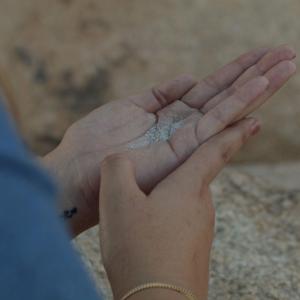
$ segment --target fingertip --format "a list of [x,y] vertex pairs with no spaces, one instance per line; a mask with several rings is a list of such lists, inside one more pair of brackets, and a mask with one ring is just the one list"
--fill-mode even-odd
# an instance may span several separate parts
[[268,87],[270,83],[269,79],[267,77],[263,76],[258,76],[256,77],[245,84],[249,89],[251,91],[256,94],[259,94],[265,91]]
[[266,88],[269,84],[270,82],[268,78],[264,76],[258,76],[257,79],[258,85],[259,83],[262,87]]
[[[286,61],[282,61],[279,65],[278,63],[277,67],[272,70],[270,70],[270,73],[274,76],[278,74],[279,77],[279,74],[281,79],[286,80],[288,79],[295,74],[297,68],[295,62],[287,60],[284,60]],[[272,81],[272,78],[271,79]]]
[[282,49],[288,54],[288,55],[290,59],[291,59],[295,58],[297,54],[295,48],[292,46],[288,44],[284,44],[278,47]]
[[286,65],[287,67],[288,73],[293,74],[296,72],[297,68],[296,63],[293,61],[286,61]]

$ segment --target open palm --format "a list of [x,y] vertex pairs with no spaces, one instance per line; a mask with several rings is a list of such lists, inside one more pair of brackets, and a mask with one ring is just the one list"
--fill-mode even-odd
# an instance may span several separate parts
[[[219,70],[214,74],[199,82],[187,75],[181,76],[169,82],[161,84],[142,94],[125,99],[111,102],[95,110],[69,128],[62,142],[56,150],[48,155],[45,159],[56,171],[58,178],[64,183],[68,198],[60,204],[63,210],[76,208],[77,213],[71,221],[72,230],[76,234],[98,223],[98,198],[100,178],[99,164],[107,155],[127,151],[131,158],[135,163],[138,183],[145,192],[149,191],[163,178],[171,172],[188,157],[197,147],[208,139],[236,121],[246,116],[260,106],[272,95],[294,74],[296,67],[292,61],[295,57],[295,52],[287,46],[282,46],[274,49],[258,49],[243,55]],[[171,124],[180,121],[180,128],[175,131],[173,135],[158,140],[142,137],[156,124]]]

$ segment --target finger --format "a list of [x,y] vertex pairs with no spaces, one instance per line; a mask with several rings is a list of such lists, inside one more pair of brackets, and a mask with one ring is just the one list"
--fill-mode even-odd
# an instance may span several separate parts
[[196,135],[198,139],[198,143],[201,144],[202,143],[212,136],[218,133],[225,128],[231,124],[252,105],[257,102],[257,100],[266,90],[268,86],[269,82],[266,77],[258,77],[253,79],[240,88],[236,90],[234,94],[211,110],[200,119],[197,125],[196,130]]
[[283,45],[276,48],[270,51],[262,57],[262,59],[258,61],[259,62],[250,68],[243,74],[237,80],[233,85],[237,87],[243,85],[248,81],[252,79],[257,76],[262,76],[272,68],[278,64],[283,61],[292,60],[296,57],[296,53],[294,49],[291,47],[287,45]]
[[262,76],[264,75],[273,68],[277,68],[277,65],[284,61],[291,60],[295,58],[296,54],[292,48],[288,46],[281,46],[264,55],[258,62],[247,70],[228,88],[214,97],[205,104],[201,109],[202,112],[205,113],[227,98],[229,96],[239,87],[243,85],[248,81],[258,76]]
[[169,186],[169,189],[177,194],[183,191],[188,191],[198,193],[203,185],[207,186],[215,178],[234,155],[249,139],[253,135],[257,134],[260,128],[260,124],[256,119],[250,118],[249,119],[245,119],[226,129],[217,135],[213,137],[195,151],[192,156],[161,183],[161,185]]
[[206,78],[200,82],[185,95],[182,97],[182,101],[192,107],[196,108],[200,108],[209,100],[227,88],[247,69],[255,64],[268,52],[269,48],[260,48],[252,51],[241,56]]
[[101,202],[112,201],[116,200],[119,201],[127,201],[134,198],[142,193],[139,187],[136,182],[135,171],[134,167],[131,161],[123,154],[115,154],[106,158],[101,164],[101,181],[100,196]]
[[175,133],[171,136],[169,140],[165,141],[166,146],[170,148],[170,153],[175,157],[179,164],[185,160],[197,147],[213,136],[217,134],[234,122],[238,116],[248,109],[248,107],[255,103],[268,87],[268,80],[264,77],[260,76],[248,82],[243,86],[235,91],[235,93],[225,101],[222,102],[206,114],[202,115],[200,112],[194,113],[185,120],[181,127],[177,129]]
[[268,99],[282,87],[283,87],[286,82],[296,73],[296,66],[294,62],[290,61],[284,61],[279,64],[266,73],[265,76],[268,80],[270,84],[264,93],[244,111],[238,116],[235,120],[241,119],[257,109]]
[[[199,111],[193,110],[186,111],[190,114],[183,122],[173,124],[177,128],[175,134],[170,137],[169,141],[166,141],[179,162],[181,162],[187,157],[201,144],[214,135],[218,133],[231,124],[251,106],[259,100],[262,93],[267,89],[268,81],[265,77],[260,76],[248,82],[240,88],[230,97],[225,101],[222,102],[204,116]],[[168,123],[172,123],[173,118],[166,118]],[[171,125],[168,128],[170,132],[174,132]],[[178,105],[177,109],[182,109],[182,107]]]
[[[201,113],[194,113],[184,121],[183,126],[175,131],[175,132],[168,140],[168,136],[165,132],[159,133],[155,133],[155,137],[161,137],[161,142],[151,145],[151,141],[142,144],[150,147],[138,149],[134,147],[135,150],[130,152],[130,157],[136,162],[137,170],[137,177],[141,188],[147,193],[161,180],[169,174],[193,153],[197,147],[210,138],[221,131],[233,122],[237,115],[247,107],[253,101],[263,93],[267,86],[268,82],[264,77],[258,77],[236,91],[235,95],[217,107],[215,112],[202,116]],[[172,132],[171,128],[167,126],[168,132]],[[157,142],[159,138],[154,141]]]
[[197,82],[192,76],[188,75],[182,75],[172,80],[156,86],[149,90],[144,95],[140,95],[130,98],[130,101],[146,110],[148,112],[153,113],[161,109],[174,101],[182,98],[189,90],[195,86]]

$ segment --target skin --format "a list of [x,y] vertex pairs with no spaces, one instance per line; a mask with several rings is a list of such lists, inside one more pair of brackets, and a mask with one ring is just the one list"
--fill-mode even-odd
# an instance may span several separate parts
[[[60,145],[52,152],[43,159],[45,166],[54,173],[59,182],[63,183],[63,196],[60,205],[60,211],[69,210],[76,207],[77,213],[68,220],[72,233],[76,235],[98,223],[99,219],[98,204],[98,197],[100,177],[99,165],[106,156],[126,151],[136,167],[137,181],[144,192],[149,193],[153,187],[186,160],[198,146],[230,125],[243,118],[260,106],[278,90],[282,87],[285,83],[296,71],[296,67],[293,61],[296,52],[288,46],[282,46],[272,49],[258,49],[243,55],[206,78],[199,82],[187,74],[165,83],[158,85],[142,94],[109,103],[97,109],[81,120],[77,122],[68,129]],[[139,150],[129,151],[128,145],[142,135],[158,121],[162,120],[171,115],[182,116],[185,120],[185,126],[177,131],[170,141],[164,142]],[[200,112],[204,113],[204,117],[200,118]]]
[[[100,241],[103,262],[107,272],[114,295],[114,299],[121,299],[129,290],[144,283],[155,282],[169,283],[189,289],[196,295],[197,299],[207,299],[209,271],[209,260],[214,233],[215,212],[210,191],[210,184],[238,149],[247,142],[250,137],[258,133],[260,125],[257,120],[250,118],[241,121],[213,137],[204,143],[180,166],[156,186],[149,195],[145,194],[138,184],[136,170],[134,164],[126,154],[115,154],[105,159],[101,165],[100,214]],[[184,297],[170,290],[152,289],[135,294],[129,299],[183,299]]]

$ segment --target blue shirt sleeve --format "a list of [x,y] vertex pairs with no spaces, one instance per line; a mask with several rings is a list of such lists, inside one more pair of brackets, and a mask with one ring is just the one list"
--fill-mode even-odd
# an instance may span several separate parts
[[32,159],[19,139],[8,115],[5,111],[0,98],[0,240],[0,299],[18,300],[22,299],[35,300],[99,300],[97,293],[79,258],[71,247],[70,240],[62,222],[58,216],[55,207],[56,188],[46,174],[38,167],[36,162]]

